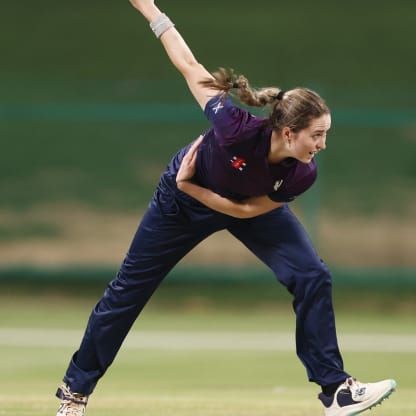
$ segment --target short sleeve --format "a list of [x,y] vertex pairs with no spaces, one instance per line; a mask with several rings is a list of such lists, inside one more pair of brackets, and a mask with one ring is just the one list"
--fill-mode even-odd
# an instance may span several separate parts
[[215,135],[220,144],[224,144],[226,145],[235,143],[235,142],[244,138],[244,132],[247,128],[250,122],[254,117],[247,111],[240,108],[233,103],[229,97],[224,98],[224,94],[222,94],[212,98],[208,101],[204,110],[204,113],[214,129]]
[[269,194],[268,196],[272,201],[277,202],[289,202],[293,201],[296,197],[295,195],[290,195],[280,192],[276,191]]
[[[317,177],[317,171],[315,161],[307,167],[307,171],[295,182],[289,182],[288,186],[283,186],[276,191],[267,195],[272,200],[276,202],[290,202],[303,193],[309,189],[314,183]],[[304,167],[307,165],[303,165]]]

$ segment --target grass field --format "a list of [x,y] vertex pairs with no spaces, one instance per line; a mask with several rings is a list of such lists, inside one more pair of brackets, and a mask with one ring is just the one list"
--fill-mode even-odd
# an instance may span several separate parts
[[[293,317],[288,298],[281,293],[274,305],[267,299],[261,302],[261,292],[255,290],[253,303],[246,303],[253,291],[239,292],[237,297],[226,302],[221,296],[214,300],[203,287],[189,288],[181,298],[173,286],[166,285],[154,298],[135,325],[115,362],[90,399],[88,416],[121,414],[127,416],[140,415],[247,416],[286,415],[291,416],[322,415],[322,410],[316,397],[318,387],[306,381],[305,372],[294,352],[293,337]],[[82,296],[73,294],[76,290],[51,289],[29,293],[4,286],[0,298],[0,415],[42,416],[55,414],[58,402],[53,396],[71,355],[79,342],[86,319],[100,289],[86,290]],[[349,305],[337,296],[339,337],[347,370],[365,382],[390,377],[397,379],[398,389],[391,399],[372,411],[376,415],[411,416],[416,415],[416,335],[414,327],[414,309],[391,308],[389,313],[380,313],[379,307],[388,304],[381,301],[368,307]]]

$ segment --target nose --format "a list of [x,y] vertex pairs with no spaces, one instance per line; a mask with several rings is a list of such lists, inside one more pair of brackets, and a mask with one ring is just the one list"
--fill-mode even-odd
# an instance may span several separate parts
[[326,148],[326,137],[327,136],[323,137],[321,141],[318,143],[317,148],[319,150],[325,150]]

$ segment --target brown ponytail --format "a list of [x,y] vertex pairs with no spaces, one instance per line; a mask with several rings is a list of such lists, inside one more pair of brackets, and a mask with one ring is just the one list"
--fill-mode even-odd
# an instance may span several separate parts
[[279,88],[273,87],[263,88],[258,90],[251,88],[247,78],[242,75],[237,77],[232,69],[219,68],[219,70],[213,73],[213,79],[209,79],[201,81],[200,84],[210,88],[222,91],[227,94],[232,88],[238,88],[237,95],[241,102],[249,106],[263,107],[276,101],[278,95],[281,90]]
[[312,119],[317,118],[325,114],[329,114],[330,111],[324,100],[315,92],[306,88],[298,88],[288,91],[283,91],[279,88],[275,87],[269,87],[258,89],[253,89],[245,76],[241,75],[237,77],[232,69],[218,68],[220,69],[212,74],[213,78],[201,81],[200,84],[205,86],[223,92],[225,97],[232,88],[238,88],[237,95],[241,102],[249,106],[260,107],[271,105],[271,109],[268,120],[269,124],[274,130],[279,131],[286,126],[290,127],[294,131],[299,131],[307,127]]

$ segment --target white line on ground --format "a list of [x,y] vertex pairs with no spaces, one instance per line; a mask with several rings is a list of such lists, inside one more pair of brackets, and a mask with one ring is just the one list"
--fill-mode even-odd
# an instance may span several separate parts
[[[184,331],[139,331],[135,330],[128,335],[123,348],[134,349],[198,350],[221,350],[274,351],[295,351],[294,333],[246,332],[222,332],[202,331],[198,332]],[[77,347],[80,343],[83,331],[75,330],[49,329],[39,328],[0,328],[0,345],[6,346],[39,347]],[[390,334],[344,334],[339,336],[339,343],[342,351],[400,352],[416,353],[416,335]]]

